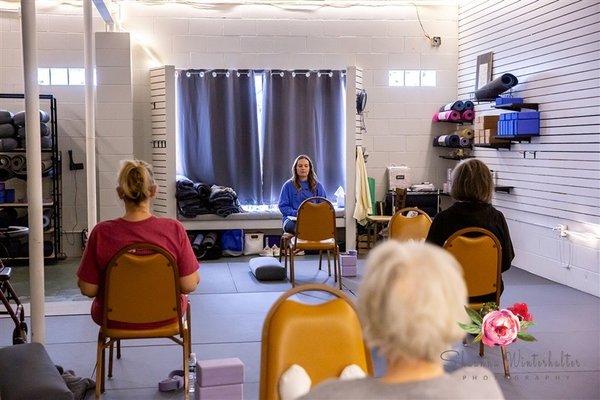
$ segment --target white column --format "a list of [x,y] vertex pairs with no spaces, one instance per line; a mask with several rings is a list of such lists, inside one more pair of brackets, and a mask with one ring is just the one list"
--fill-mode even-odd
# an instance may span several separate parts
[[28,215],[29,227],[29,264],[31,307],[31,341],[45,343],[45,309],[43,235],[43,207],[41,165],[41,151],[40,128],[37,50],[37,42],[35,1],[29,0],[21,0],[24,85],[26,120],[26,132],[27,182]]
[[94,57],[92,22],[92,0],[84,0],[84,53],[85,75],[85,116],[86,138],[86,171],[87,193],[87,224],[89,234],[97,222],[96,180],[96,154],[95,131],[95,113],[94,90]]

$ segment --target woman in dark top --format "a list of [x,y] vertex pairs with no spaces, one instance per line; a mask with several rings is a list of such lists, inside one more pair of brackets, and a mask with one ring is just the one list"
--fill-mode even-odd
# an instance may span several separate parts
[[[462,162],[453,170],[451,195],[457,202],[449,208],[437,214],[429,230],[427,241],[442,246],[449,237],[458,230],[469,227],[477,227],[489,230],[498,238],[502,247],[502,272],[508,270],[514,257],[514,252],[507,224],[503,214],[491,205],[493,186],[492,174],[488,168],[482,161],[475,159],[470,159]],[[470,299],[474,300],[488,300],[486,299]]]

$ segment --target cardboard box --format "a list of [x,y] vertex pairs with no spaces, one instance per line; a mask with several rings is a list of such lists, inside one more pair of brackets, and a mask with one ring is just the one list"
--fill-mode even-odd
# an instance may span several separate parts
[[499,115],[486,115],[484,116],[476,116],[474,122],[474,129],[476,130],[478,129],[483,130],[487,129],[496,130],[499,119]]

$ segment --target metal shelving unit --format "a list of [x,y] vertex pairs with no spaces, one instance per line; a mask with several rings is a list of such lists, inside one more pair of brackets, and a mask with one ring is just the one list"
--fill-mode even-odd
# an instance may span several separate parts
[[[40,94],[39,99],[49,101],[50,107],[50,124],[52,140],[52,147],[42,149],[41,152],[50,155],[52,161],[53,175],[41,178],[44,180],[51,179],[51,201],[44,201],[43,206],[45,209],[52,208],[52,213],[51,228],[44,231],[44,235],[51,235],[53,246],[53,252],[51,256],[44,257],[47,262],[52,263],[57,262],[62,253],[62,244],[61,240],[62,224],[62,156],[58,149],[57,101],[53,95],[49,94]],[[0,208],[22,208],[27,207],[28,203],[24,202],[17,202],[15,203],[0,203]],[[0,93],[0,99],[24,99],[24,94],[8,94]],[[26,152],[25,148],[19,148],[8,151],[0,152],[0,154],[17,154]],[[25,262],[30,258],[19,256],[9,257],[9,260],[21,263]]]

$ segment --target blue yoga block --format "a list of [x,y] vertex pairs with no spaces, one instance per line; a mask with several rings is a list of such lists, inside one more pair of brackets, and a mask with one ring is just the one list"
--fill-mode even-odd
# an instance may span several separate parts
[[526,119],[514,121],[515,125],[514,127],[515,131],[514,135],[539,135],[540,127],[540,123],[539,119]]
[[539,119],[540,117],[540,113],[535,111],[531,111],[533,112],[524,112],[516,113],[518,119]]
[[515,104],[522,104],[524,99],[523,98],[513,97],[500,97],[496,98],[496,105]]

